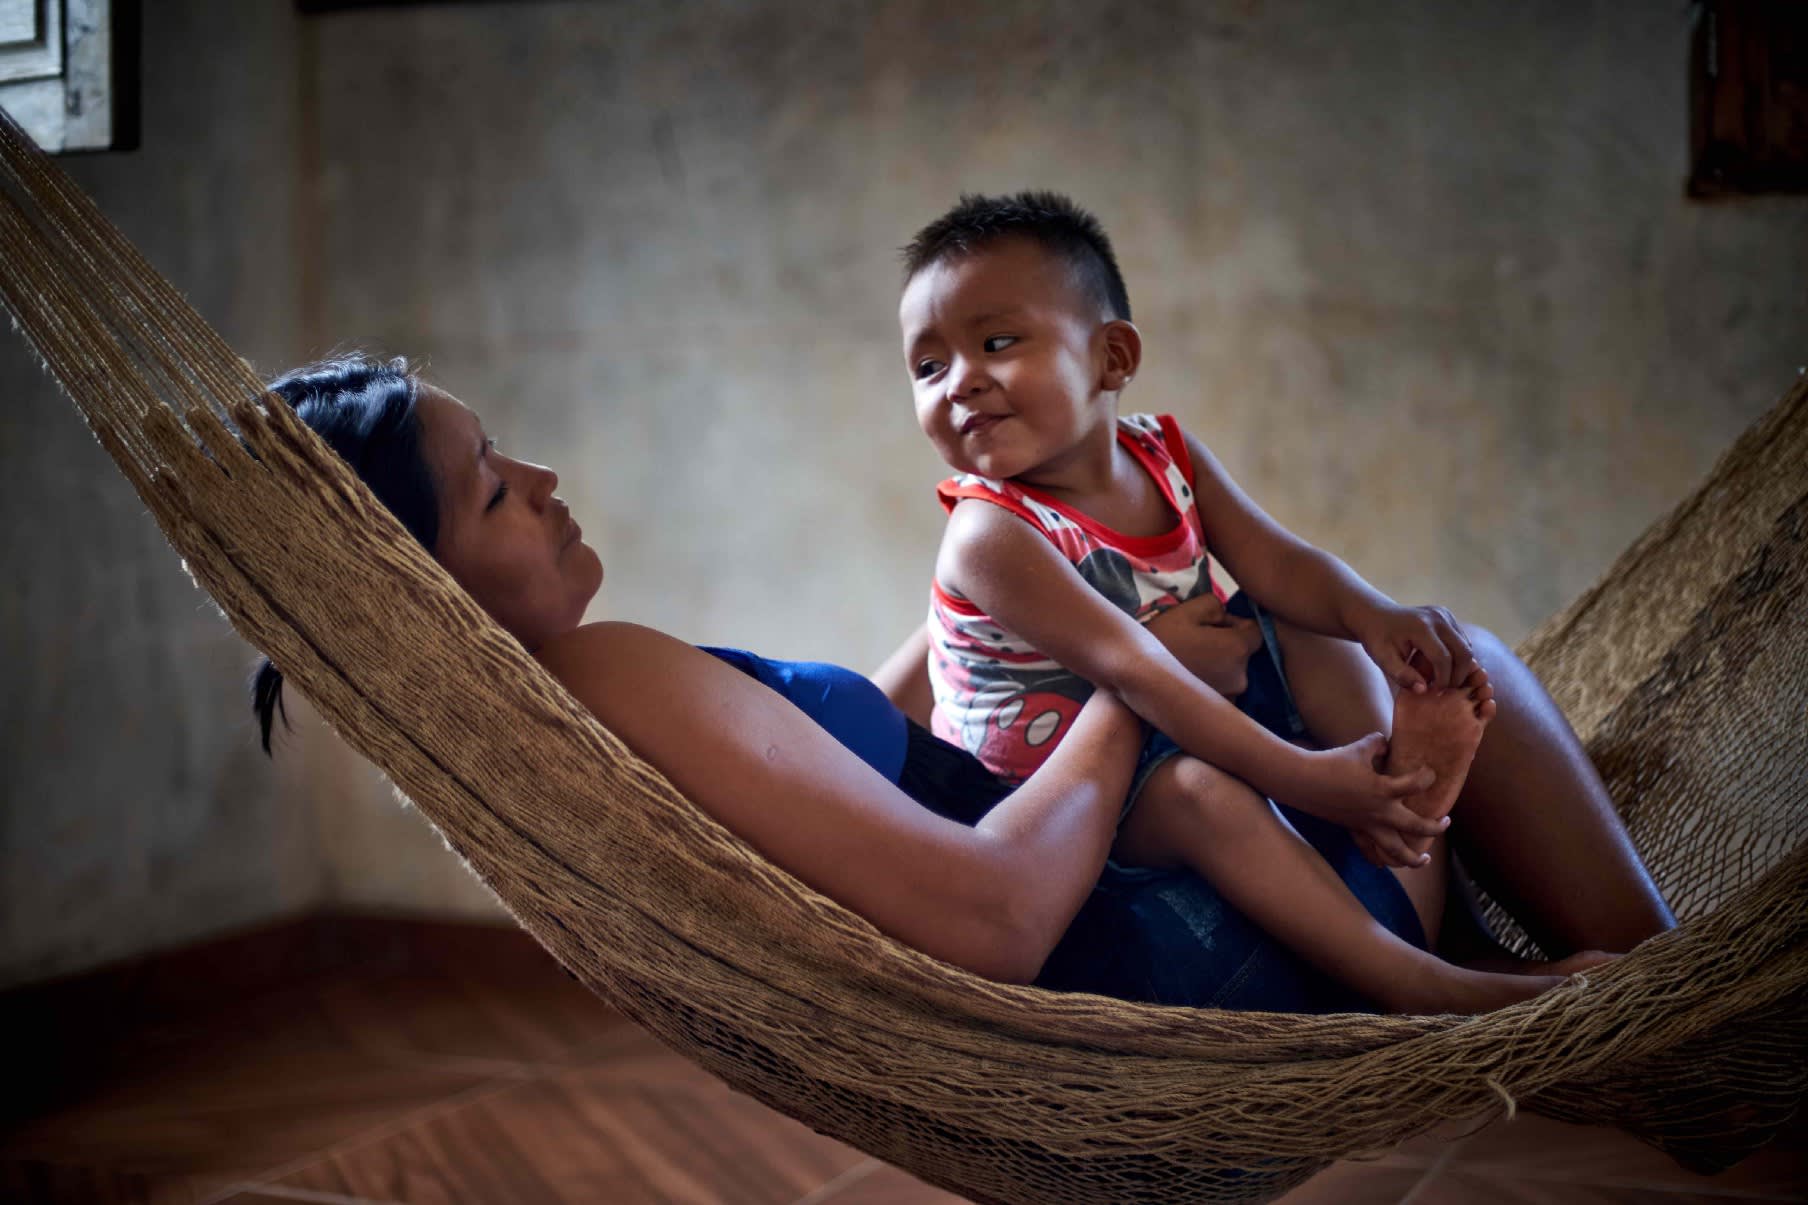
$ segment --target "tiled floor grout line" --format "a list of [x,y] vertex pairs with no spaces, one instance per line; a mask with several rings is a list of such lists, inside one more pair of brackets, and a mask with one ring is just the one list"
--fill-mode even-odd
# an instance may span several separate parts
[[[263,1191],[277,1179],[306,1169],[328,1158],[365,1146],[440,1115],[456,1111],[474,1102],[521,1086],[528,1081],[518,1077],[498,1077],[472,1086],[461,1092],[372,1127],[367,1130],[237,1182],[230,1191]],[[196,1205],[217,1205],[230,1193],[217,1193],[201,1198]]]
[[643,1048],[644,1052],[656,1051],[662,1054],[673,1053],[670,1047],[652,1036],[650,1032],[638,1023],[624,1018],[614,1031],[579,1044],[566,1055],[573,1060],[598,1058],[621,1052],[620,1048],[631,1045],[641,1038],[649,1040],[652,1044]]
[[1437,1178],[1468,1140],[1467,1136],[1456,1141],[1446,1144],[1439,1152],[1437,1157],[1401,1198],[1398,1205],[1410,1205],[1421,1192]]
[[796,1200],[792,1205],[818,1205],[835,1193],[869,1176],[884,1165],[878,1160],[870,1157],[844,1171]]
[[1690,1193],[1712,1197],[1762,1201],[1802,1201],[1800,1191],[1705,1184],[1694,1184],[1594,1175],[1583,1176],[1538,1168],[1534,1165],[1523,1171],[1518,1166],[1494,1164],[1463,1164],[1460,1170],[1477,1178],[1523,1181],[1544,1184],[1565,1184],[1596,1188],[1624,1189],[1663,1194]]
[[499,1076],[513,1076],[524,1079],[555,1075],[572,1068],[564,1064],[479,1056],[413,1051],[383,1043],[359,1043],[358,1052],[394,1061],[411,1068]]
[[317,1203],[321,1205],[407,1205],[407,1203],[388,1199],[357,1197],[277,1185],[246,1184],[233,1184],[230,1189],[231,1193],[251,1192],[283,1199]]
[[361,1053],[403,1065],[423,1066],[431,1069],[452,1070],[462,1067],[475,1072],[501,1074],[503,1068],[517,1069],[531,1075],[554,1075],[588,1065],[621,1052],[620,1048],[632,1042],[633,1038],[625,1035],[626,1031],[640,1032],[633,1022],[622,1020],[619,1031],[573,1045],[563,1056],[567,1061],[555,1061],[467,1055],[414,1049],[386,1041],[363,1038],[347,1041],[351,1048]]

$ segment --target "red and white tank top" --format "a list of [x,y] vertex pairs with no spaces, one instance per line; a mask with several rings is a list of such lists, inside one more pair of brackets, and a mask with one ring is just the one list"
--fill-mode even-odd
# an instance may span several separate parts
[[[1125,535],[1029,486],[965,474],[940,483],[937,496],[949,512],[963,498],[977,498],[1009,510],[1047,537],[1092,587],[1140,623],[1180,602],[1210,590],[1224,599],[1224,591],[1213,581],[1195,499],[1193,470],[1183,437],[1171,416],[1134,415],[1119,417],[1117,439],[1153,479],[1178,521],[1169,532],[1147,537]],[[966,600],[951,595],[935,581],[929,611],[930,675],[936,702],[932,725],[935,735],[972,751],[996,774],[1016,783],[1028,777],[1055,748],[1092,690],[1091,684],[1044,656]]]

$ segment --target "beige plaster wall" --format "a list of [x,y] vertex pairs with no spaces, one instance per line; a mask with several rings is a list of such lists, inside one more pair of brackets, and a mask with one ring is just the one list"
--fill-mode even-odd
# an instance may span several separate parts
[[[1097,210],[1116,238],[1149,355],[1131,400],[1179,415],[1275,515],[1406,601],[1438,601],[1514,640],[1594,578],[1638,531],[1678,498],[1808,359],[1808,292],[1787,265],[1808,262],[1808,201],[1778,198],[1707,207],[1684,201],[1687,29],[1682,9],[1624,5],[923,3],[877,5],[698,4],[398,10],[321,24],[320,336],[427,357],[431,375],[472,403],[513,451],[552,462],[610,573],[596,613],[654,623],[687,638],[873,666],[921,615],[940,516],[929,491],[940,467],[913,427],[895,333],[896,247],[965,189],[1063,188]],[[334,887],[345,899],[396,898],[401,832],[373,868],[368,841],[336,843]]]
[[[145,153],[77,165],[82,179],[245,351],[270,370],[348,342],[427,359],[429,375],[474,403],[510,450],[551,462],[610,575],[596,613],[651,622],[689,638],[872,667],[921,616],[940,515],[928,491],[940,468],[912,422],[895,333],[896,247],[964,189],[1064,188],[1098,211],[1116,238],[1149,353],[1131,401],[1181,416],[1270,511],[1404,600],[1441,602],[1513,640],[1582,587],[1691,484],[1808,359],[1808,200],[1773,198],[1705,206],[1683,200],[1687,26],[1683,6],[1488,3],[885,3],[454,4],[296,19],[286,6],[187,1],[149,6]],[[42,973],[284,909],[324,902],[493,915],[494,905],[377,776],[304,716],[273,767],[252,756],[235,682],[246,656],[181,577],[147,521],[11,340],[0,345],[5,524],[0,570],[23,585],[0,630],[22,685],[0,706],[8,757],[0,979]],[[210,49],[178,52],[185,21]]]
[[[0,718],[0,987],[80,969],[294,912],[321,898],[323,865],[303,764],[271,766],[256,747],[244,687],[253,658],[188,578],[137,498],[17,335],[7,330],[0,343]],[[297,85],[294,20],[286,6],[215,0],[161,0],[146,6],[142,151],[66,158],[65,166],[139,246],[245,354],[262,361],[297,354],[294,240]]]

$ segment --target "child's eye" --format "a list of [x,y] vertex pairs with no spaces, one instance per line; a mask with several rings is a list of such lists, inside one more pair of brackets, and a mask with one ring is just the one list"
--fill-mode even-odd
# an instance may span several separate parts
[[995,335],[985,339],[984,348],[987,353],[994,354],[1010,347],[1018,341],[1018,337],[1010,335]]
[[926,379],[936,374],[942,367],[941,362],[930,359],[926,359],[917,362],[913,367],[913,376],[919,380]]
[[486,506],[486,513],[494,510],[503,500],[509,492],[508,482],[500,482],[496,491]]

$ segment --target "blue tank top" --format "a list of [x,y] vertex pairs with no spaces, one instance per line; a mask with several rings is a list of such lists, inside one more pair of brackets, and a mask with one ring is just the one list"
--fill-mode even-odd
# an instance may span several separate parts
[[851,751],[894,784],[899,781],[907,752],[906,718],[872,681],[846,668],[825,663],[772,660],[744,650],[703,646],[702,650],[735,667],[782,695]]

